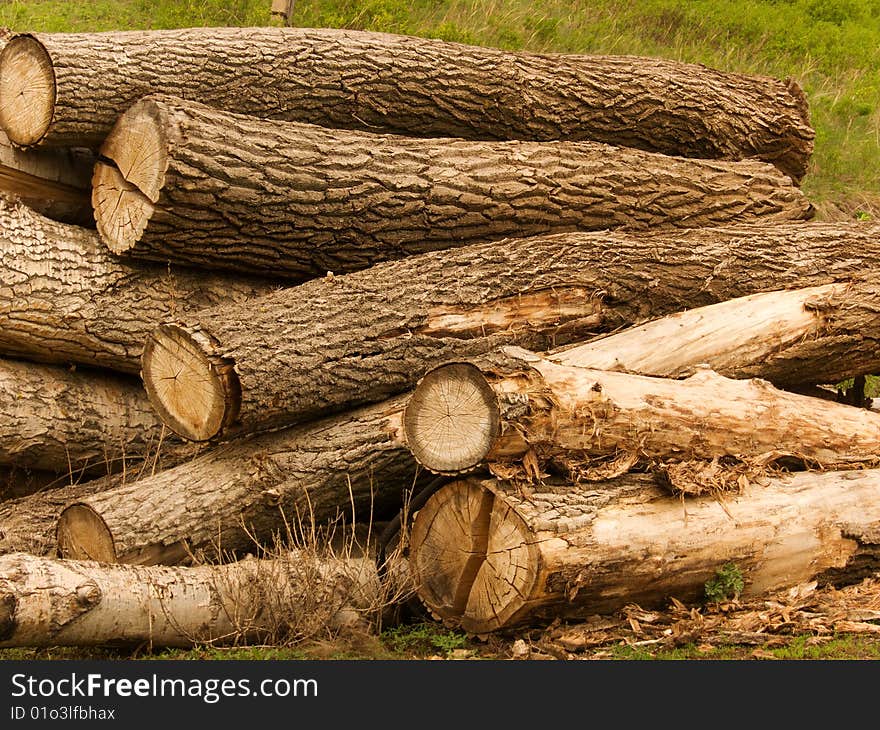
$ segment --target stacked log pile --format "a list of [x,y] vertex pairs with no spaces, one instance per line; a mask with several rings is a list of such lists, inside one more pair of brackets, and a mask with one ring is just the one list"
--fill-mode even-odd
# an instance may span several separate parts
[[[880,413],[836,401],[826,386],[880,371],[877,343],[880,291],[871,272],[880,253],[880,227],[866,222],[820,223],[800,187],[814,143],[806,99],[794,81],[741,75],[659,59],[513,53],[410,37],[328,29],[216,28],[121,33],[12,35],[0,55],[0,187],[10,196],[0,201],[0,467],[45,474],[39,490],[0,505],[0,645],[261,641],[310,612],[337,626],[390,602],[387,580],[393,573],[396,597],[412,592],[437,619],[479,635],[536,621],[613,611],[626,603],[694,599],[719,566],[735,560],[752,595],[812,578],[846,582],[878,566]],[[336,558],[298,544],[308,528],[329,530],[342,518],[350,527],[391,520],[372,558]],[[398,542],[391,571],[385,559],[388,538]]]

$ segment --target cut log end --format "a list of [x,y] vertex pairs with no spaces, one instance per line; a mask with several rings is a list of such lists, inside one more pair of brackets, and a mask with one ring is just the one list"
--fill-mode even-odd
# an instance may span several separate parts
[[0,55],[0,124],[12,143],[22,147],[34,146],[40,142],[48,131],[53,119],[56,99],[56,82],[51,58],[43,45],[32,36],[22,35],[14,38],[7,44]]
[[409,400],[404,413],[404,426],[407,443],[416,460],[426,468],[439,474],[460,474],[480,465],[499,435],[500,417],[496,396],[479,369],[467,363],[454,363],[434,369],[422,379]]
[[492,492],[471,481],[463,480],[447,486],[432,496],[416,516],[412,531],[410,561],[423,603],[439,619],[475,634],[485,634],[502,627],[526,606],[537,582],[541,561],[540,554],[532,540],[526,523]]
[[164,423],[177,434],[192,441],[206,441],[217,436],[237,418],[241,400],[240,384],[232,362],[214,354],[214,343],[203,333],[190,331],[174,325],[162,325],[155,330],[146,341],[142,357],[142,378],[148,398]]
[[168,160],[165,124],[158,106],[146,98],[135,104],[122,114],[101,147],[99,161],[95,166],[92,182],[92,204],[99,234],[113,252],[124,253],[130,250],[140,238],[155,210],[154,205],[163,186]]
[[116,563],[116,553],[112,536],[102,518],[91,508],[82,504],[75,504],[66,508],[59,517],[56,528],[56,536],[59,554],[66,559],[93,560],[105,563]]

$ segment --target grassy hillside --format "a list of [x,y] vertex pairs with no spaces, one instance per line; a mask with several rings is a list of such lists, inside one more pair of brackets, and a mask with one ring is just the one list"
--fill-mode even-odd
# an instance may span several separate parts
[[[511,49],[564,52],[652,55],[708,64],[726,70],[796,78],[808,93],[817,138],[815,155],[804,187],[824,216],[880,216],[880,5],[873,0],[639,0],[633,3],[599,0],[578,3],[562,0],[296,0],[294,25],[358,28],[426,36]],[[270,25],[270,0],[159,0],[15,0],[0,5],[0,24],[16,30],[70,31],[181,27],[203,25]]]

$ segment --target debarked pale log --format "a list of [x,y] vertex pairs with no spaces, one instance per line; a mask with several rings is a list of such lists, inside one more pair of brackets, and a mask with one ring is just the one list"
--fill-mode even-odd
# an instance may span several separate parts
[[141,462],[148,459],[160,468],[179,463],[195,455],[200,449],[168,432],[151,407],[141,384],[136,378],[114,373],[84,370],[72,371],[61,366],[0,359],[0,463],[68,473],[74,478],[138,468]]
[[406,441],[418,462],[434,472],[451,474],[466,472],[488,462],[517,461],[531,452],[542,462],[579,457],[587,464],[593,459],[628,453],[635,459],[683,461],[719,457],[747,459],[775,453],[789,455],[814,465],[873,464],[880,456],[880,413],[779,390],[763,379],[733,380],[704,369],[682,381],[562,365],[515,347],[507,349],[480,362],[451,363],[432,370],[421,381],[407,403],[404,419]]
[[[204,440],[284,425],[371,400],[378,401],[412,387],[430,366],[511,343],[543,351],[655,317],[763,291],[830,283],[864,274],[880,256],[880,225],[810,223],[806,224],[750,225],[645,234],[616,231],[570,233],[502,241],[419,255],[374,266],[366,271],[312,280],[239,305],[225,305],[167,321],[151,333],[143,350],[144,387],[161,418],[173,431],[189,439]],[[844,320],[845,300],[835,317]]]
[[699,65],[654,58],[512,52],[423,38],[349,30],[294,28],[197,28],[130,32],[17,34],[0,57],[0,94],[6,100],[0,112],[0,124],[18,145],[100,145],[120,113],[142,96],[159,91],[259,117],[310,122],[329,127],[387,131],[419,136],[448,136],[478,139],[586,139],[684,156],[739,159],[755,157],[773,162],[796,180],[805,173],[815,139],[806,98],[795,80],[729,73]]
[[616,227],[696,227],[759,219],[771,222],[811,218],[814,208],[792,181],[767,162],[696,160],[589,142],[470,141],[457,138],[424,139],[327,128],[295,122],[278,122],[224,111],[171,96],[152,95],[135,103],[122,115],[102,145],[92,184],[92,199],[98,232],[112,251],[150,260],[291,277],[296,280],[362,269],[381,261],[476,242],[562,231],[604,229]]
[[466,479],[443,486],[416,515],[411,534],[410,566],[423,603],[439,620],[478,635],[523,624],[609,613],[633,603],[648,607],[661,607],[672,597],[684,602],[703,601],[705,586],[726,563],[734,563],[744,577],[743,597],[755,597],[812,580],[835,584],[856,582],[878,570],[880,535],[880,471],[875,469],[834,472],[802,472],[768,480],[721,501],[711,496],[683,500],[670,496],[645,475],[630,474],[602,484],[535,485],[527,491],[498,480]]
[[417,486],[418,470],[402,439],[400,420],[404,399],[398,399],[283,431],[235,440],[212,449],[189,462],[125,486],[76,499],[63,511],[57,525],[58,553],[67,558],[146,564],[173,564],[190,560],[195,553],[215,559],[221,555],[246,552],[316,530],[341,519],[350,525],[355,518],[364,519],[378,511],[401,508],[407,492]]
[[20,202],[0,196],[0,354],[50,362],[94,365],[133,374],[139,373],[141,352],[148,333],[165,318],[219,304],[237,302],[272,291],[274,285],[265,281],[128,261],[111,254],[94,231],[46,219]]
[[110,565],[89,561],[61,560],[15,552],[0,558],[0,647],[132,645],[168,647],[202,644],[244,644],[281,638],[305,628],[332,630],[372,617],[382,609],[386,596],[372,560],[323,557],[307,551],[292,551],[271,559],[251,558],[228,564],[181,567]]

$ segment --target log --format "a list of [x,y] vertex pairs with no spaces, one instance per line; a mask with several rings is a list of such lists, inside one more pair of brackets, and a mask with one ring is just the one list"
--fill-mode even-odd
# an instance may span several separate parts
[[880,414],[777,389],[764,379],[732,380],[705,369],[681,381],[561,365],[518,348],[506,348],[503,353],[480,362],[451,363],[432,370],[422,379],[407,403],[404,416],[405,438],[417,461],[432,472],[458,474],[492,462],[515,462],[533,454],[541,464],[557,461],[585,465],[617,455],[627,455],[633,461],[682,461],[728,457],[739,460],[756,459],[772,453],[791,456],[813,465],[872,464],[880,457]]
[[107,372],[71,371],[62,367],[0,359],[0,455],[0,464],[67,473],[72,475],[103,474],[134,468],[141,462],[147,460],[160,467],[174,465],[193,456],[201,449],[168,433],[152,409],[141,384],[135,378]]
[[814,139],[806,97],[795,81],[728,73],[703,66],[654,58],[517,53],[414,37],[346,30],[291,28],[201,28],[193,29],[97,33],[18,34],[0,56],[0,93],[7,101],[0,112],[0,124],[18,145],[99,145],[121,113],[140,97],[157,91],[264,118],[309,122],[329,127],[395,132],[415,136],[447,136],[479,139],[592,140],[675,155],[737,159],[756,157],[773,162],[796,180],[805,174]]
[[269,560],[252,558],[228,564],[184,567],[104,565],[96,562],[61,560],[18,553],[0,557],[0,647],[147,645],[151,647],[186,647],[199,644],[268,643],[342,628],[360,619],[373,619],[387,598],[371,560],[327,557],[300,549]]
[[141,349],[149,332],[166,317],[219,304],[237,302],[272,290],[273,283],[185,269],[152,266],[120,259],[109,252],[94,231],[49,220],[20,203],[0,196],[0,354],[55,363],[77,363],[98,366],[133,374],[139,373]]
[[[880,257],[880,225],[812,223],[769,226],[751,225],[645,234],[617,231],[568,233],[463,247],[379,264],[366,271],[308,281],[241,305],[216,307],[184,318],[170,319],[151,333],[144,347],[143,381],[152,404],[169,429],[190,440],[205,440],[284,425],[357,404],[380,400],[412,388],[427,368],[447,360],[479,354],[508,343],[543,351],[654,317],[762,291],[827,283],[860,275]],[[169,377],[186,371],[186,379]]]
[[57,542],[60,556],[67,558],[143,564],[172,564],[189,561],[193,555],[204,555],[211,561],[219,556],[253,551],[255,547],[294,537],[342,519],[350,523],[384,511],[400,509],[406,491],[415,487],[419,475],[401,437],[400,422],[403,400],[397,399],[358,411],[250,439],[240,439],[216,447],[185,464],[131,484],[70,502],[57,522]]
[[4,133],[0,132],[0,192],[18,197],[30,207],[39,213],[54,220],[75,224],[94,227],[94,220],[91,203],[91,179],[95,158],[91,150],[79,148],[73,149],[64,148],[52,149],[22,150],[13,146]]
[[92,200],[98,232],[112,251],[142,259],[289,277],[295,280],[362,269],[381,261],[476,242],[559,231],[665,226],[695,227],[758,219],[769,222],[810,218],[814,208],[792,181],[767,162],[694,160],[587,142],[472,141],[448,138],[427,140],[259,119],[168,96],[152,95],[135,103],[122,115],[103,143],[93,178]]
[[60,485],[0,503],[0,555],[16,552],[25,552],[34,555],[56,556],[57,552],[56,528],[58,519],[64,508],[71,503],[102,491],[122,486],[152,472],[151,465],[144,463],[141,469],[131,473],[118,473],[86,481],[73,481],[69,475]]
[[807,288],[759,293],[677,313],[581,344],[567,346],[548,354],[548,359],[563,365],[627,372],[637,374],[680,378],[693,374],[698,366],[706,366],[718,373],[733,378],[763,378],[785,388],[799,388],[807,384],[834,383],[880,371],[880,289],[874,281],[865,279]]
[[812,580],[835,585],[857,582],[878,569],[880,556],[880,469],[833,472],[803,472],[775,478],[720,501],[711,496],[682,500],[669,496],[646,475],[631,474],[601,485],[536,485],[526,493],[502,480],[468,479],[445,485],[416,513],[410,538],[410,567],[422,603],[445,624],[479,635],[524,624],[545,623],[555,618],[572,619],[613,612],[632,602],[646,608],[663,606],[671,597],[687,603],[704,601],[704,587],[726,563],[734,563],[744,578],[743,598],[756,597]]

